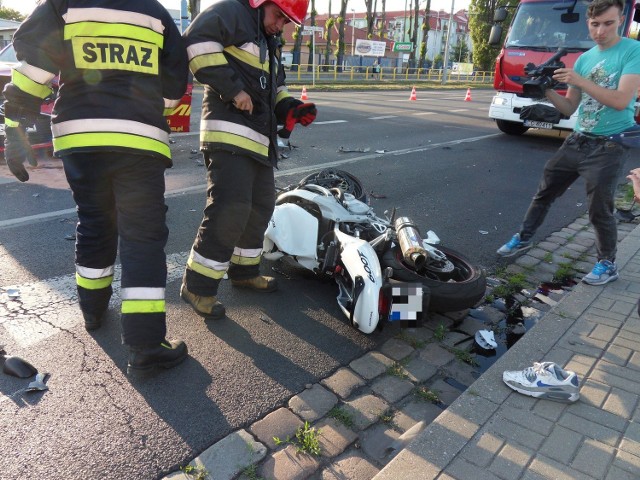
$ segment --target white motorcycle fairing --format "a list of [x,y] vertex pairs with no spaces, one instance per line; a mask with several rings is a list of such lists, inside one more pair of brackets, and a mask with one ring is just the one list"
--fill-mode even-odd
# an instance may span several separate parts
[[350,292],[342,282],[338,281],[340,292],[337,298],[338,303],[342,311],[350,320],[354,326],[364,333],[369,334],[375,330],[379,321],[379,298],[383,280],[379,261],[375,251],[369,243],[361,239],[350,236],[341,232],[336,227],[334,231],[341,249],[341,260],[353,282]]
[[286,203],[275,207],[272,217],[269,222],[265,235],[263,246],[263,255],[266,259],[275,260],[285,255],[293,256],[299,264],[313,271],[318,267],[318,262],[316,249],[318,240],[318,221],[314,216],[298,205]]

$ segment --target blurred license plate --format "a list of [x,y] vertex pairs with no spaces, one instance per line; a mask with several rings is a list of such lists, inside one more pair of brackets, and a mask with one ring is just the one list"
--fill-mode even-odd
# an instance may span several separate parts
[[552,129],[553,127],[553,123],[549,122],[534,121],[528,120],[524,120],[523,124],[527,127],[535,128],[548,129]]

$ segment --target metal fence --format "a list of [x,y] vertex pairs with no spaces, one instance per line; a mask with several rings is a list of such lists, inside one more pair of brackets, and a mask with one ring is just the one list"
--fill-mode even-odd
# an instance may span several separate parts
[[[380,67],[378,72],[371,66],[345,66],[340,69],[335,65],[315,65],[315,81],[363,81],[367,82],[388,81],[428,81],[441,83],[443,79],[444,69],[389,67]],[[447,81],[454,82],[486,84],[493,84],[494,72],[480,71],[469,74],[449,71],[447,73]],[[314,75],[314,66],[310,64],[292,65],[287,74],[287,80],[310,80]]]

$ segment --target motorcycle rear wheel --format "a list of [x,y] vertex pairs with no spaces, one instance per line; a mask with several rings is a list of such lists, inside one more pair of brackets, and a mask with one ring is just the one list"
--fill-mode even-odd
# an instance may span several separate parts
[[303,178],[298,185],[299,187],[310,184],[314,184],[319,185],[328,189],[334,188],[338,188],[344,193],[348,193],[352,195],[358,200],[366,203],[366,192],[360,180],[353,175],[343,170],[331,169],[324,169],[313,173]]
[[473,265],[469,261],[464,255],[452,249],[438,245],[438,249],[447,256],[448,261],[454,266],[452,271],[448,268],[441,269],[437,266],[417,271],[405,262],[400,247],[396,245],[384,253],[381,260],[382,268],[390,267],[394,270],[391,278],[402,282],[419,283],[428,288],[430,292],[429,310],[436,312],[452,312],[474,307],[484,296],[486,291],[486,275],[484,271]]

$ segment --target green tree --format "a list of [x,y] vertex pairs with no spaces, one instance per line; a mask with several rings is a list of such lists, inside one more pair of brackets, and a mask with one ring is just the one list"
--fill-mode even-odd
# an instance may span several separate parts
[[331,38],[331,34],[335,24],[335,19],[332,15],[331,10],[331,0],[329,0],[328,9],[328,17],[325,23],[325,27],[324,36],[326,41],[325,52],[325,58],[323,63],[326,65],[330,64],[331,55],[332,51],[331,46],[332,45]]
[[[312,49],[311,45],[313,44],[314,38],[316,36],[316,32],[314,31],[308,43],[309,50],[307,71],[313,71],[314,58],[313,57],[316,52]],[[315,0],[311,0],[310,7],[311,8],[310,15],[310,24],[312,27],[316,27],[316,22],[315,18],[318,12],[315,9]]]
[[190,12],[192,21],[200,12],[200,0],[188,0],[188,11]]
[[[478,71],[493,71],[495,60],[500,47],[487,45],[495,11],[498,5],[498,0],[471,0],[470,5],[470,15],[469,24],[473,47],[473,53],[474,69]],[[515,8],[508,8],[509,15],[503,24],[504,31],[506,32]],[[504,5],[514,7],[519,3],[514,0],[510,0],[506,3],[501,1],[500,6]]]
[[469,50],[467,45],[465,41],[460,41],[454,46],[451,57],[452,62],[467,62],[469,55]]
[[0,1],[0,18],[8,20],[16,21],[20,22],[24,20],[27,16],[22,14],[18,11],[2,6]]
[[419,50],[419,61],[418,68],[426,68],[426,59],[427,51],[428,37],[430,29],[430,23],[431,0],[426,0],[426,4],[424,12],[424,21],[421,26],[422,32],[422,39]]
[[336,62],[338,71],[342,73],[342,65],[345,52],[345,20],[347,13],[348,0],[340,0],[340,11],[339,16],[335,19],[338,26],[338,38],[336,46]]

